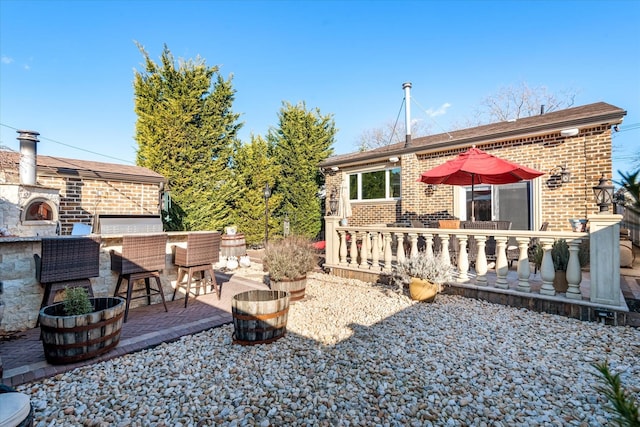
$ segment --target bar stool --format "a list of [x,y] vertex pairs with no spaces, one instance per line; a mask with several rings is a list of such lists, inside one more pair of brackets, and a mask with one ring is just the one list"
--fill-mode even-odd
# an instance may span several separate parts
[[[204,288],[205,292],[207,284],[206,277],[207,272],[209,275],[211,286],[211,291],[215,290],[220,300],[220,289],[216,281],[213,267],[213,263],[219,262],[221,236],[219,232],[193,232],[188,234],[187,239],[187,249],[177,246],[173,247],[175,256],[174,263],[178,268],[178,272],[176,284],[173,295],[172,301],[175,299],[178,288],[185,287],[186,289],[184,306],[187,307],[188,299],[191,292],[191,287],[195,287],[195,296],[199,296],[200,288]],[[186,275],[186,282],[182,283]]]
[[[149,305],[151,304],[151,295],[160,295],[166,312],[168,311],[160,278],[159,272],[165,268],[167,235],[163,234],[129,235],[124,235],[122,243],[122,254],[111,249],[111,270],[119,274],[114,296],[123,296],[126,300],[124,322],[127,321],[128,313],[131,300],[146,297]],[[146,291],[145,295],[132,296],[135,281],[144,279]],[[126,292],[119,293],[120,286],[123,280],[127,280],[127,287]],[[154,278],[158,288],[151,288],[150,283],[150,278]]]

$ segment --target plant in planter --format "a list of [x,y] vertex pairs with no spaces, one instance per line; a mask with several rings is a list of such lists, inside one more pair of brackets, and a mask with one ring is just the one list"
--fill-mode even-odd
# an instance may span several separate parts
[[265,249],[265,253],[263,259],[263,265],[265,269],[269,274],[270,289],[277,290],[289,291],[291,294],[290,302],[298,301],[304,298],[305,294],[307,273],[313,270],[317,264],[317,259],[316,252],[310,240],[302,236],[292,235],[279,241],[273,242]]
[[65,298],[63,302],[47,306],[40,310],[39,320],[44,351],[46,360],[53,364],[70,363],[90,359],[108,351],[116,346],[119,342],[125,308],[124,299],[117,297],[110,297],[90,298],[86,290],[80,287],[65,289]]
[[452,268],[449,261],[438,256],[427,256],[425,252],[420,252],[416,255],[410,257],[399,263],[396,268],[397,280],[401,285],[408,284],[411,298],[420,301],[432,302],[436,296],[442,289],[442,285],[450,280],[452,276]]

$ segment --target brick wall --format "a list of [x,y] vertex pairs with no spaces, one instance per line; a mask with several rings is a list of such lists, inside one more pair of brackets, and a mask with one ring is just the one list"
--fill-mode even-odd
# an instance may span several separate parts
[[70,235],[74,223],[83,223],[91,226],[95,215],[102,214],[159,214],[159,188],[157,184],[149,183],[136,183],[120,181],[106,181],[83,178],[77,178],[50,176],[38,176],[38,183],[41,185],[60,189],[59,220],[61,224],[61,234]]
[[[581,129],[579,134],[573,137],[562,137],[559,133],[509,140],[503,140],[488,144],[477,145],[477,147],[492,154],[541,171],[546,174],[539,178],[542,184],[540,205],[543,221],[549,221],[549,229],[570,231],[569,218],[582,218],[597,211],[592,188],[603,174],[610,179],[612,171],[611,150],[611,132],[608,126]],[[352,203],[353,216],[350,220],[349,225],[363,225],[394,222],[418,218],[423,221],[452,217],[454,187],[446,185],[438,185],[433,189],[422,183],[416,181],[420,173],[439,165],[465,151],[467,147],[462,149],[446,150],[417,156],[414,152],[401,156],[402,178],[402,199],[397,202],[368,203],[362,202]],[[351,171],[325,171],[327,188],[338,187],[343,174]],[[571,173],[570,183],[561,183],[558,166],[565,166]]]

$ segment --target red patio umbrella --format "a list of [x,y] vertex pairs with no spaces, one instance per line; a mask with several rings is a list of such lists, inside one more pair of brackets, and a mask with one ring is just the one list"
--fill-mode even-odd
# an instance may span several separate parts
[[422,173],[417,181],[429,184],[472,185],[472,203],[471,208],[472,220],[475,220],[474,211],[474,184],[505,184],[514,183],[524,180],[529,180],[541,176],[543,172],[494,156],[472,146],[471,148],[452,159],[432,169]]

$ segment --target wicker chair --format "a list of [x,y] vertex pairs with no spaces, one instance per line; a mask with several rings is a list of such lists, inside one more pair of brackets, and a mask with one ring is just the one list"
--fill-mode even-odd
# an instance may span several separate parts
[[44,287],[44,293],[41,308],[54,302],[57,293],[68,287],[82,287],[86,289],[90,296],[94,296],[90,278],[99,276],[99,264],[100,238],[96,237],[43,237],[41,241],[41,255],[34,254],[36,269],[36,277]]
[[[467,229],[490,230],[497,230],[497,225],[495,221],[465,221],[461,223],[462,228]],[[477,241],[472,236],[468,240],[468,259],[471,264],[475,264],[477,259],[478,249]],[[487,260],[495,260],[495,241],[493,237],[489,237],[486,242],[485,251]]]
[[[168,311],[160,278],[159,272],[165,268],[167,234],[150,234],[146,235],[123,235],[122,253],[111,250],[111,270],[119,274],[114,296],[123,296],[126,300],[124,322],[127,321],[128,313],[131,300],[146,297],[149,305],[151,304],[151,295],[160,295],[166,312]],[[145,279],[146,294],[135,297],[132,296],[135,281]],[[128,284],[126,292],[119,293],[120,286],[123,280],[127,280]],[[154,277],[158,288],[150,288],[150,277]]]
[[[186,287],[184,307],[187,307],[188,299],[191,292],[191,287],[195,287],[195,296],[199,295],[200,288],[206,288],[207,284],[206,277],[206,273],[209,273],[212,292],[214,288],[220,300],[220,289],[216,281],[213,268],[213,264],[219,261],[220,254],[221,236],[219,232],[194,232],[187,235],[187,249],[176,246],[173,247],[175,256],[174,263],[178,268],[178,272],[176,284],[172,299],[175,300],[176,294],[179,287]],[[186,274],[187,280],[183,283]]]

